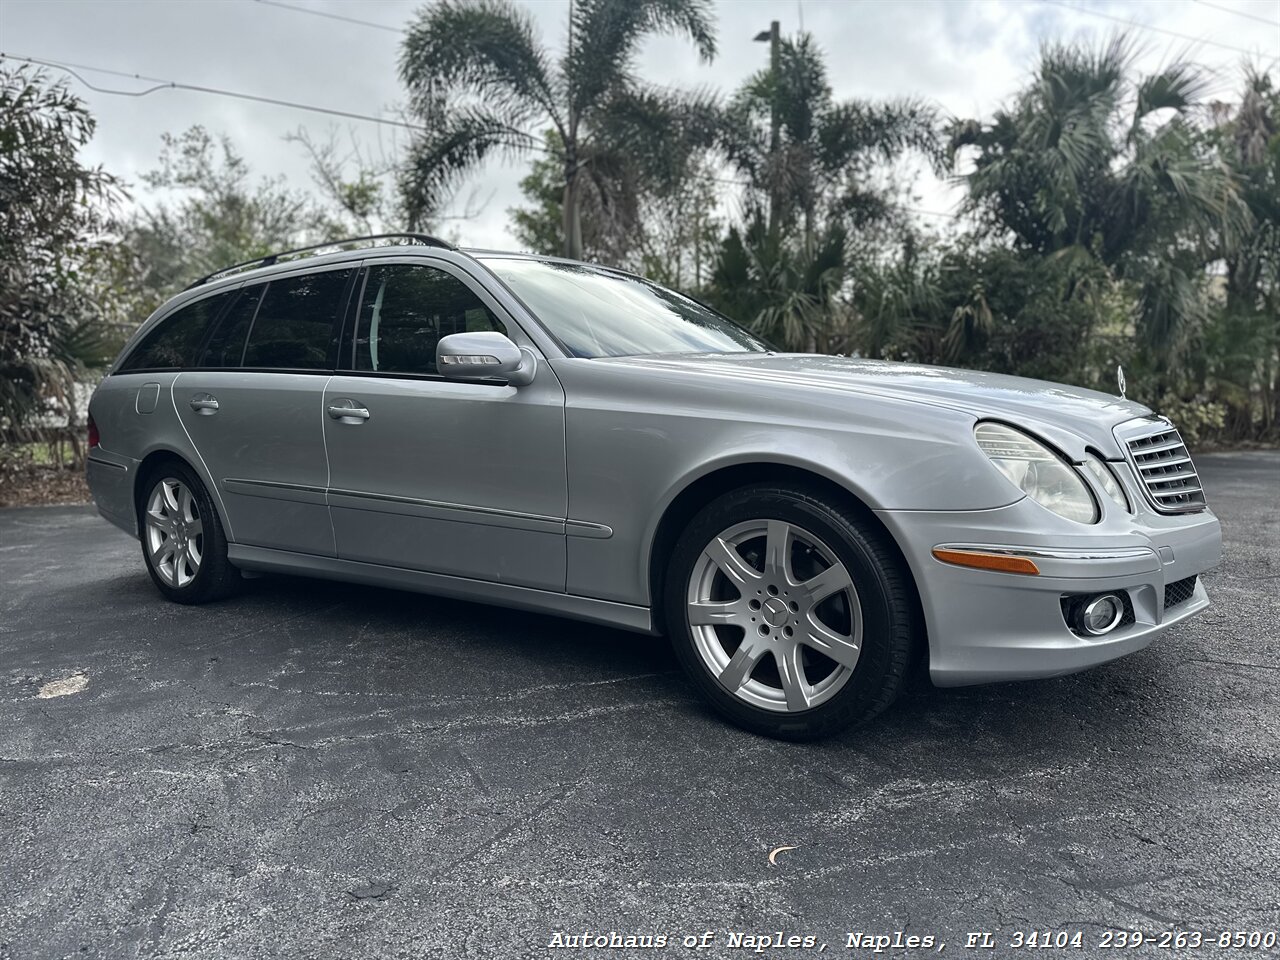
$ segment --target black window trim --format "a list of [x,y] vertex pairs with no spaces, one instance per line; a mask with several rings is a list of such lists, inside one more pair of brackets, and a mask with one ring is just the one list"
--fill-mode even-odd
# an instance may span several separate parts
[[358,326],[360,309],[364,299],[370,268],[366,261],[361,261],[358,270],[358,281],[359,293],[350,298],[343,320],[337,352],[335,370],[344,370],[342,362],[347,353],[348,366],[354,370],[356,333]]
[[405,380],[429,382],[441,382],[503,387],[509,386],[509,381],[502,378],[471,378],[449,377],[437,374],[424,374],[338,369],[329,372],[334,376],[353,378],[361,378],[395,380]]
[[[234,369],[242,369],[247,348],[257,317],[271,285],[271,280],[258,284],[246,283],[239,288],[238,295],[242,296],[255,287],[260,286],[261,290],[242,343],[239,362]],[[210,342],[217,331],[215,327],[210,332]],[[208,369],[197,363],[196,369]],[[199,356],[203,359],[203,350]],[[208,343],[204,346],[207,350]]]

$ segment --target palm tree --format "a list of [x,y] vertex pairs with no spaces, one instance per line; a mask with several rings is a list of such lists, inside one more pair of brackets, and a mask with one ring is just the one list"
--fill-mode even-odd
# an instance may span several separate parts
[[787,351],[824,352],[847,349],[839,292],[845,279],[846,233],[838,224],[811,243],[801,242],[786,243],[770,233],[763,214],[756,213],[743,230],[731,228],[722,242],[706,297],[726,314],[737,318],[768,341]]
[[[723,114],[719,142],[731,165],[746,178],[744,231],[732,230],[722,245],[709,295],[719,306],[783,348],[810,351],[849,350],[852,345],[851,314],[844,298],[853,234],[863,238],[868,227],[893,220],[893,200],[872,182],[872,165],[889,161],[912,149],[935,161],[941,160],[934,111],[921,101],[907,99],[878,103],[856,100],[835,102],[821,52],[809,34],[781,40],[776,72],[772,66],[747,79]],[[776,116],[778,137],[772,136]]]
[[[749,208],[758,211],[767,205],[770,237],[800,222],[806,245],[813,245],[823,217],[855,227],[883,218],[890,208],[882,193],[868,185],[871,165],[890,161],[912,149],[939,163],[941,159],[935,112],[927,103],[909,98],[879,103],[855,99],[835,102],[821,53],[810,34],[781,41],[778,70],[765,69],[746,80],[727,110],[720,140],[732,164],[750,180]],[[772,143],[771,115],[776,109],[780,140],[776,151]]]
[[[530,17],[507,0],[444,0],[423,8],[407,31],[400,62],[401,77],[410,91],[412,108],[428,131],[413,145],[402,183],[410,224],[422,218],[456,182],[494,153],[520,154],[543,145],[541,132],[550,126],[558,138],[563,179],[564,253],[571,258],[582,257],[581,200],[591,168],[646,160],[662,142],[642,136],[643,129],[663,129],[665,119],[686,115],[691,108],[688,98],[642,86],[631,69],[640,43],[649,34],[663,32],[688,36],[705,62],[715,55],[710,0],[578,0],[570,9],[567,47],[557,62],[536,37]],[[691,105],[694,112],[706,109],[705,97]]]
[[1248,225],[1249,215],[1230,169],[1205,149],[1193,120],[1205,93],[1205,74],[1192,64],[1174,63],[1134,84],[1129,80],[1136,48],[1126,36],[1119,34],[1100,46],[1049,45],[1043,50],[1033,81],[988,123],[957,121],[951,127],[951,153],[974,146],[972,171],[961,178],[969,188],[967,203],[993,237],[1009,237],[1024,253],[1052,256],[1065,263],[1100,264],[1117,280],[1130,282],[1139,294],[1138,330],[1145,346],[1160,358],[1162,380],[1179,346],[1206,315],[1204,268],[1209,240],[1232,247]]
[[1215,360],[1208,372],[1227,405],[1227,428],[1232,435],[1265,437],[1280,427],[1280,393],[1277,389],[1280,372],[1280,93],[1271,76],[1255,68],[1246,66],[1240,99],[1235,105],[1214,104],[1219,123],[1210,133],[1210,141],[1239,178],[1244,199],[1253,216],[1253,226],[1240,244],[1221,252],[1226,268],[1224,309],[1205,338],[1213,340],[1205,354]]

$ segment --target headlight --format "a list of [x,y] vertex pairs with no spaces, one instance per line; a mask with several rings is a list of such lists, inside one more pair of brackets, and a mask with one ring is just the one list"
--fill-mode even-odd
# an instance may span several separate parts
[[1127,497],[1110,467],[1096,456],[1090,454],[1085,457],[1084,467],[1095,477],[1107,496],[1123,510],[1127,512],[1131,512]]
[[1000,423],[984,422],[975,426],[975,438],[979,446],[1001,473],[1021,491],[1047,509],[1065,518],[1082,523],[1095,523],[1099,516],[1098,509],[1082,477],[1066,462],[1046,446],[1026,433]]

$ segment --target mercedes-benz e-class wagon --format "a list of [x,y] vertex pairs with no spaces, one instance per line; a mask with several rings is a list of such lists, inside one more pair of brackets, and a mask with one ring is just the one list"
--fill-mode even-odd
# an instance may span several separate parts
[[1209,603],[1200,576],[1220,560],[1220,531],[1177,430],[1144,406],[1111,395],[1015,377],[889,362],[782,353],[711,309],[639,277],[605,267],[538,256],[460,250],[435,239],[405,234],[389,246],[374,238],[319,256],[299,250],[228,268],[177,295],[140,326],[91,399],[89,480],[100,514],[141,541],[144,562],[161,594],[191,604],[228,595],[245,571],[275,571],[410,589],[668,635],[695,686],[726,717],[752,730],[792,738],[820,736],[875,715],[895,699],[913,657],[924,657],[934,683],[952,685],[1065,674],[1133,652]]

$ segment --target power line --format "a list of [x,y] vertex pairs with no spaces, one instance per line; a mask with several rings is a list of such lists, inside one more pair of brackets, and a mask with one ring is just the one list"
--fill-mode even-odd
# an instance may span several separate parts
[[1280,21],[1273,20],[1215,3],[1210,0],[1195,0],[1193,1],[1205,6],[1242,17],[1274,27],[1280,27]]
[[[13,54],[0,51],[0,60],[7,59],[53,68],[67,73],[89,89],[102,94],[138,98],[166,89],[184,90],[285,107],[424,132],[428,128],[403,121],[377,117],[308,104],[193,84],[86,64]],[[81,76],[80,70],[155,84],[150,88],[139,91],[131,91],[100,87]],[[736,187],[752,187],[751,181],[708,174],[695,174],[698,178]],[[959,214],[898,205],[902,209],[929,216],[956,218]],[[531,145],[532,150],[547,150],[537,145]],[[257,0],[265,3],[271,0]]]
[[[1172,36],[1248,54],[1254,52],[1227,44],[1200,38],[1102,13],[1091,9],[1071,6],[1060,0],[1045,0],[1068,9],[1102,17],[1131,26],[1163,33]],[[295,12],[363,26],[397,34],[403,34],[402,28],[285,3],[280,0],[254,0],[254,2]],[[1192,0],[1202,5],[1250,19],[1271,26],[1280,26],[1280,22],[1228,7],[1206,0]]]
[[1042,2],[1058,6],[1076,13],[1083,13],[1102,18],[1131,27],[1146,30],[1189,41],[1193,43],[1213,46],[1247,55],[1252,57],[1256,52],[1239,47],[1162,28],[1112,15],[1088,8],[1071,5],[1063,0],[1042,0]]
[[313,9],[293,5],[275,0],[256,0],[256,2],[282,9],[368,27],[394,33],[398,35],[404,33],[402,28]]
[[[0,59],[10,59],[50,67],[68,73],[89,89],[99,93],[130,97],[142,97],[164,89],[184,90],[279,106],[344,118],[403,128],[419,132],[426,132],[428,128],[403,121],[246,93],[164,79],[88,65],[12,54],[0,52]],[[130,91],[99,87],[85,79],[77,70],[83,70],[156,84],[146,90]]]

